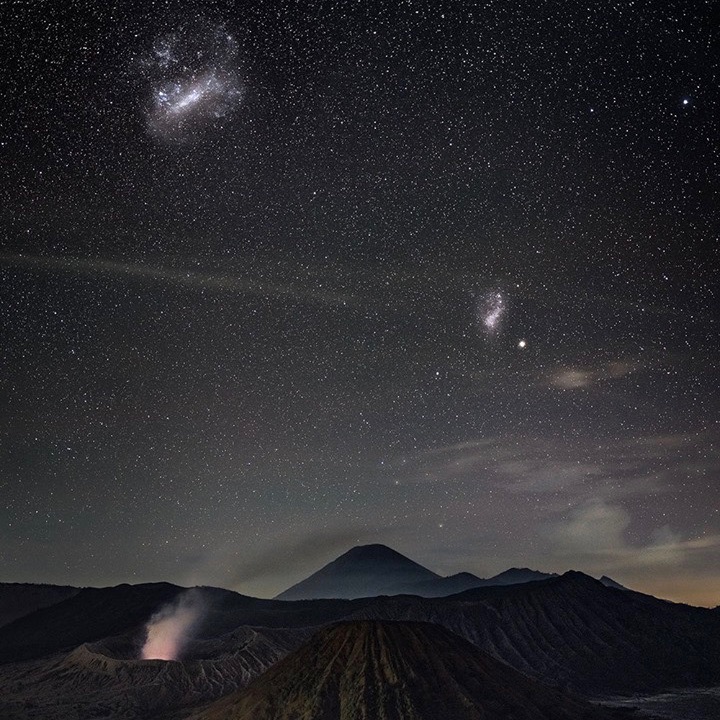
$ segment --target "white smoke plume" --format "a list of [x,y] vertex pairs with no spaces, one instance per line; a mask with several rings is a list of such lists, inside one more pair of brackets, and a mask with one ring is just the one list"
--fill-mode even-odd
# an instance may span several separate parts
[[206,603],[199,589],[193,588],[181,594],[171,603],[164,606],[152,616],[146,626],[146,639],[141,652],[142,659],[177,660],[187,644],[192,638],[192,633],[204,616],[206,609]]

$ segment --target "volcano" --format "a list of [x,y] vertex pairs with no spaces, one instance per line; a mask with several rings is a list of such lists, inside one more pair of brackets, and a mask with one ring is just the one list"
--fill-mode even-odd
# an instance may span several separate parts
[[418,595],[422,597],[442,597],[479,587],[518,584],[548,579],[557,575],[523,568],[512,568],[487,579],[465,572],[443,577],[385,545],[374,544],[354,547],[304,580],[286,590],[277,596],[277,600],[352,599],[384,595]]
[[606,720],[617,717],[615,713],[541,684],[512,669],[446,629],[427,623],[354,622],[340,624],[319,631],[310,641],[273,667],[247,688],[215,703],[194,716],[192,720],[417,720],[486,720],[490,718],[512,718],[516,720]]
[[297,600],[323,598],[344,598],[348,599],[406,592],[406,588],[425,582],[440,580],[440,576],[425,567],[384,545],[377,544],[354,547],[304,580],[291,587],[276,597],[280,600]]

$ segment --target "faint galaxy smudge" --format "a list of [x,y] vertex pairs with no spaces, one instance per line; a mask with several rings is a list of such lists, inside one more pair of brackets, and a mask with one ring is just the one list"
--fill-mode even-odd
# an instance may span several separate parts
[[478,327],[485,335],[494,335],[498,333],[500,329],[505,315],[507,311],[507,303],[503,292],[497,289],[482,293],[477,299],[475,316]]
[[149,95],[145,107],[147,130],[157,140],[181,144],[190,143],[200,138],[207,131],[233,115],[241,106],[245,91],[238,65],[238,46],[236,40],[223,26],[200,21],[157,38],[148,52],[139,59],[138,66],[141,76],[148,83]]

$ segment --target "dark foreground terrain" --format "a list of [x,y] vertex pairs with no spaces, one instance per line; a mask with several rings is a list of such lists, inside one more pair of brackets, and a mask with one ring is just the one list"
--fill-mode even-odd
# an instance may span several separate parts
[[608,709],[600,708],[533,680],[484,653],[471,644],[443,628],[427,623],[399,623],[366,621],[341,624],[319,631],[310,641],[272,668],[246,689],[217,702],[193,716],[192,720],[292,720],[300,718],[320,720],[442,720],[481,720],[485,718],[504,717],[520,720],[610,720],[620,715]]
[[[165,583],[86,589],[39,586],[35,600],[31,589],[0,585],[0,603],[17,615],[19,592],[25,598],[27,613],[0,626],[0,719],[9,720],[171,719],[188,717],[320,720],[326,718],[440,719],[439,705],[453,709],[453,718],[604,718],[612,712],[587,703],[612,698],[613,714],[637,707],[636,717],[656,716],[676,720],[717,720],[720,682],[720,612],[665,601],[612,586],[574,571],[560,576],[509,585],[481,586],[442,598],[410,595],[288,601],[255,599],[217,588],[187,589]],[[176,660],[140,659],[149,621],[160,611],[176,610],[190,596],[197,605],[197,622],[187,628]]]
[[659,720],[713,720],[720,717],[720,687],[687,689],[650,695],[607,699],[607,705],[611,707],[632,709],[638,720],[642,718],[655,718]]

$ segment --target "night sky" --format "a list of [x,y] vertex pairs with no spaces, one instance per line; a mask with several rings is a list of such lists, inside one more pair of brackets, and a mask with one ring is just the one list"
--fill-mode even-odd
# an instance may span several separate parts
[[720,269],[720,8],[713,0],[484,0],[193,2],[8,0],[3,9],[0,143],[0,580],[96,585],[151,581],[217,585],[270,597],[355,544],[382,542],[444,574],[465,570],[487,577],[513,565],[559,572],[574,568],[671,599],[720,605],[720,394],[718,390],[718,273]]

